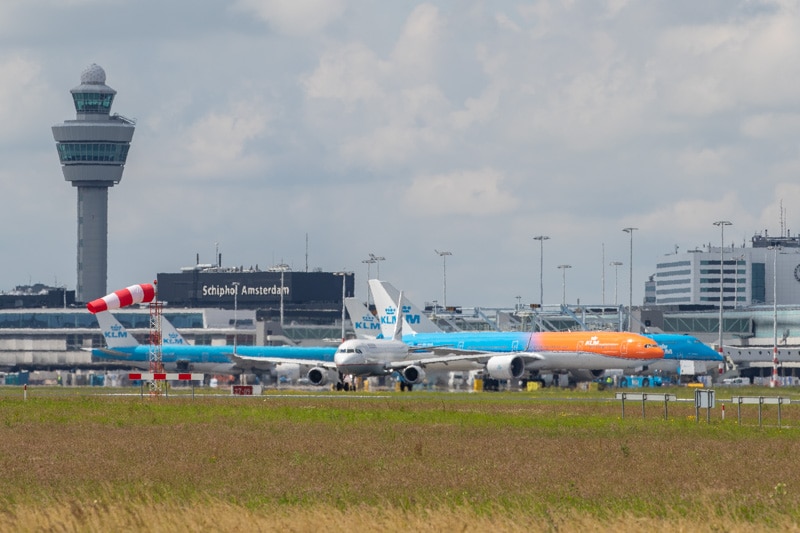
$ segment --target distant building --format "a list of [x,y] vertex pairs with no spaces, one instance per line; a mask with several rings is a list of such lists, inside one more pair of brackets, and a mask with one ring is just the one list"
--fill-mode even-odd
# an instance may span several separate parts
[[75,290],[68,290],[64,287],[51,287],[41,284],[35,284],[28,286],[17,286],[14,290],[0,294],[0,309],[19,309],[42,308],[65,308],[74,306],[75,302]]
[[[800,305],[800,237],[770,237],[765,234],[752,237],[752,247],[708,247],[703,250],[691,250],[680,254],[668,255],[657,264],[654,277],[655,285],[654,300],[646,303],[660,306],[672,306],[685,310],[719,309],[721,290],[724,308],[736,308],[754,305],[774,304],[777,294],[777,305]],[[721,250],[723,263],[720,269]]]

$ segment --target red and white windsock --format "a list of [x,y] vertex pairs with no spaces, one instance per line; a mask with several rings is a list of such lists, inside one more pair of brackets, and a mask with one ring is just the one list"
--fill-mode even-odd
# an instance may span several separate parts
[[151,284],[139,284],[130,286],[124,289],[116,291],[98,299],[92,301],[87,304],[88,310],[93,314],[103,311],[116,309],[134,304],[150,302],[155,298],[155,287]]

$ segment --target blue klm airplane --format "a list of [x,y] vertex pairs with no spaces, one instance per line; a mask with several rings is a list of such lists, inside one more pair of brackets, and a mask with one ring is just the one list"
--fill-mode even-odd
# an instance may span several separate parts
[[[161,357],[164,370],[168,372],[184,372],[191,371],[212,374],[238,374],[251,369],[246,364],[236,363],[231,359],[237,355],[259,357],[269,357],[274,364],[307,366],[313,369],[314,363],[328,361],[332,363],[337,347],[263,346],[235,346],[193,345],[188,343],[166,319],[162,321],[162,336]],[[130,364],[133,368],[148,369],[150,364],[150,345],[141,345],[107,310],[95,314],[108,347],[92,349],[93,359],[104,360]],[[321,374],[328,377],[329,372],[325,369]]]

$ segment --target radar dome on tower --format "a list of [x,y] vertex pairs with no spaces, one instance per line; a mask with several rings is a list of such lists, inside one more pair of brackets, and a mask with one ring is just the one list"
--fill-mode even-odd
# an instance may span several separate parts
[[106,78],[106,74],[103,68],[98,65],[93,63],[81,73],[81,84],[105,84]]

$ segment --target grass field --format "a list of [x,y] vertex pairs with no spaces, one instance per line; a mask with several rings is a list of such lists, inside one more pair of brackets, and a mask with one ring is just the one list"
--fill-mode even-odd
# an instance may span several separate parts
[[[0,530],[31,531],[194,530],[383,531],[585,530],[646,531],[800,531],[800,405],[783,406],[781,429],[777,427],[776,406],[764,406],[763,427],[758,427],[756,406],[748,407],[740,427],[730,405],[724,422],[718,405],[707,424],[704,415],[696,422],[694,403],[670,403],[668,421],[659,402],[648,404],[643,420],[640,405],[626,406],[625,420],[611,392],[460,393],[274,394],[253,398],[172,394],[169,398],[97,395],[94,389],[30,388],[24,401],[18,387],[0,389]],[[717,390],[717,402],[734,394],[777,394],[749,389]],[[664,391],[694,397],[690,389]]]

